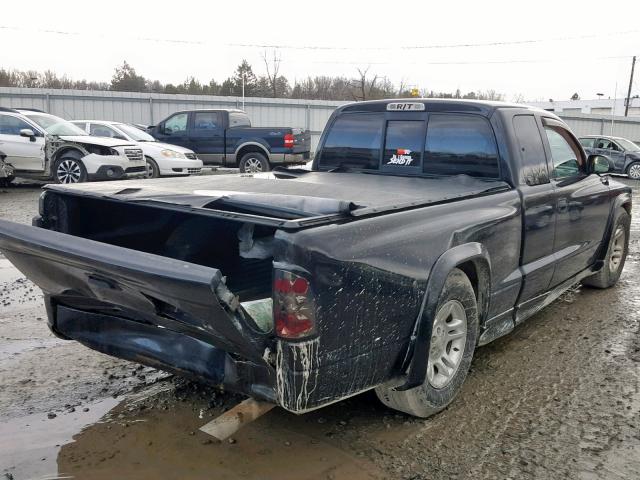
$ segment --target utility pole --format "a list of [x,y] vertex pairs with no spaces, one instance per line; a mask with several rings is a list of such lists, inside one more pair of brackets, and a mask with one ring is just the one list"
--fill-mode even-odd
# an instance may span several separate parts
[[242,76],[242,110],[245,111],[245,74],[243,71]]
[[636,60],[636,56],[633,56],[629,83],[628,92],[626,99],[625,112],[624,116],[626,117],[628,114],[629,105],[631,98],[631,94],[633,81],[634,71]]

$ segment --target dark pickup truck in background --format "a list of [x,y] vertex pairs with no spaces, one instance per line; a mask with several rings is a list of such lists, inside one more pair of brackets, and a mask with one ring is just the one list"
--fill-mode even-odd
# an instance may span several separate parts
[[239,168],[242,173],[256,173],[270,170],[275,166],[304,164],[309,159],[310,147],[310,132],[298,128],[278,127],[252,127],[250,120],[246,113],[240,110],[228,109],[198,110],[176,112],[155,126],[149,128],[149,133],[157,140],[191,149],[207,164]]
[[601,289],[615,285],[623,269],[629,241],[631,189],[608,178],[605,158],[587,155],[564,122],[550,112],[497,102],[412,99],[353,103],[338,108],[326,124],[311,171],[290,168],[253,176],[233,175],[91,185],[47,186],[33,228],[0,220],[0,251],[44,291],[50,329],[62,338],[74,339],[101,352],[186,375],[275,403],[294,413],[302,413],[373,388],[386,406],[424,418],[445,408],[460,390],[477,346],[500,338],[579,281]]

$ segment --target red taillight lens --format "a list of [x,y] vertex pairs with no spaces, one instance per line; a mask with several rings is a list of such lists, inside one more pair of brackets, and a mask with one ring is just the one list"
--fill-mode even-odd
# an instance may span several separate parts
[[275,328],[277,335],[284,338],[299,338],[308,336],[316,332],[314,302],[309,283],[305,278],[288,271],[276,269],[274,274],[273,291],[273,301]]
[[284,137],[284,147],[287,148],[293,148],[294,144],[294,135],[292,134],[285,134]]

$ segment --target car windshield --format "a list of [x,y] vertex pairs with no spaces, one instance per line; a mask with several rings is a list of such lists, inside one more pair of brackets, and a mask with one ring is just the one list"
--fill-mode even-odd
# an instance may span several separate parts
[[115,125],[119,129],[125,133],[131,140],[143,142],[153,142],[157,140],[147,133],[133,126],[125,124],[120,123]]
[[615,141],[623,148],[628,151],[640,151],[640,147],[636,144],[626,139],[620,138],[615,139]]
[[86,132],[75,125],[57,116],[46,114],[26,114],[27,117],[41,127],[47,133],[51,135],[59,135],[57,136],[65,135],[84,136],[88,135]]

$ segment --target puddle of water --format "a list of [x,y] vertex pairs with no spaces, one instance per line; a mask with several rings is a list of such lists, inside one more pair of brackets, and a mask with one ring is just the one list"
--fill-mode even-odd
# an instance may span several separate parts
[[29,478],[58,478],[58,470],[57,457],[61,446],[71,441],[74,435],[88,425],[95,423],[115,406],[120,401],[112,398],[107,398],[100,401],[87,404],[88,412],[78,411],[71,413],[59,414],[56,418],[48,419],[46,414],[37,414],[16,418],[0,424],[0,471],[12,474],[16,479]]
[[90,426],[74,437],[74,441],[62,447],[58,456],[58,471],[61,476],[97,479],[127,478],[146,479],[168,478],[211,479],[221,480],[242,478],[292,480],[328,478],[358,480],[382,478],[382,474],[371,465],[345,452],[337,446],[304,434],[300,429],[288,430],[282,426],[290,422],[290,414],[275,410],[240,430],[233,438],[233,444],[227,441],[219,443],[197,429],[207,421],[200,418],[199,410],[188,403],[173,404],[169,410],[154,409],[144,411],[133,420],[121,419],[112,423],[100,423]]
[[145,400],[168,391],[166,386],[158,384],[127,396],[125,401],[110,398],[89,405],[89,412],[67,413],[50,420],[43,414],[18,418],[0,424],[0,473],[10,473],[17,479],[60,479],[65,478],[102,479],[125,478],[148,479],[168,478],[175,479],[266,479],[293,480],[330,478],[356,480],[384,478],[383,474],[372,464],[342,450],[339,445],[317,436],[317,422],[309,423],[277,408],[234,434],[232,442],[219,442],[197,429],[216,415],[222,414],[222,409],[208,410],[208,415],[203,419],[204,405],[176,401],[170,393],[168,403],[151,401],[145,409]]

